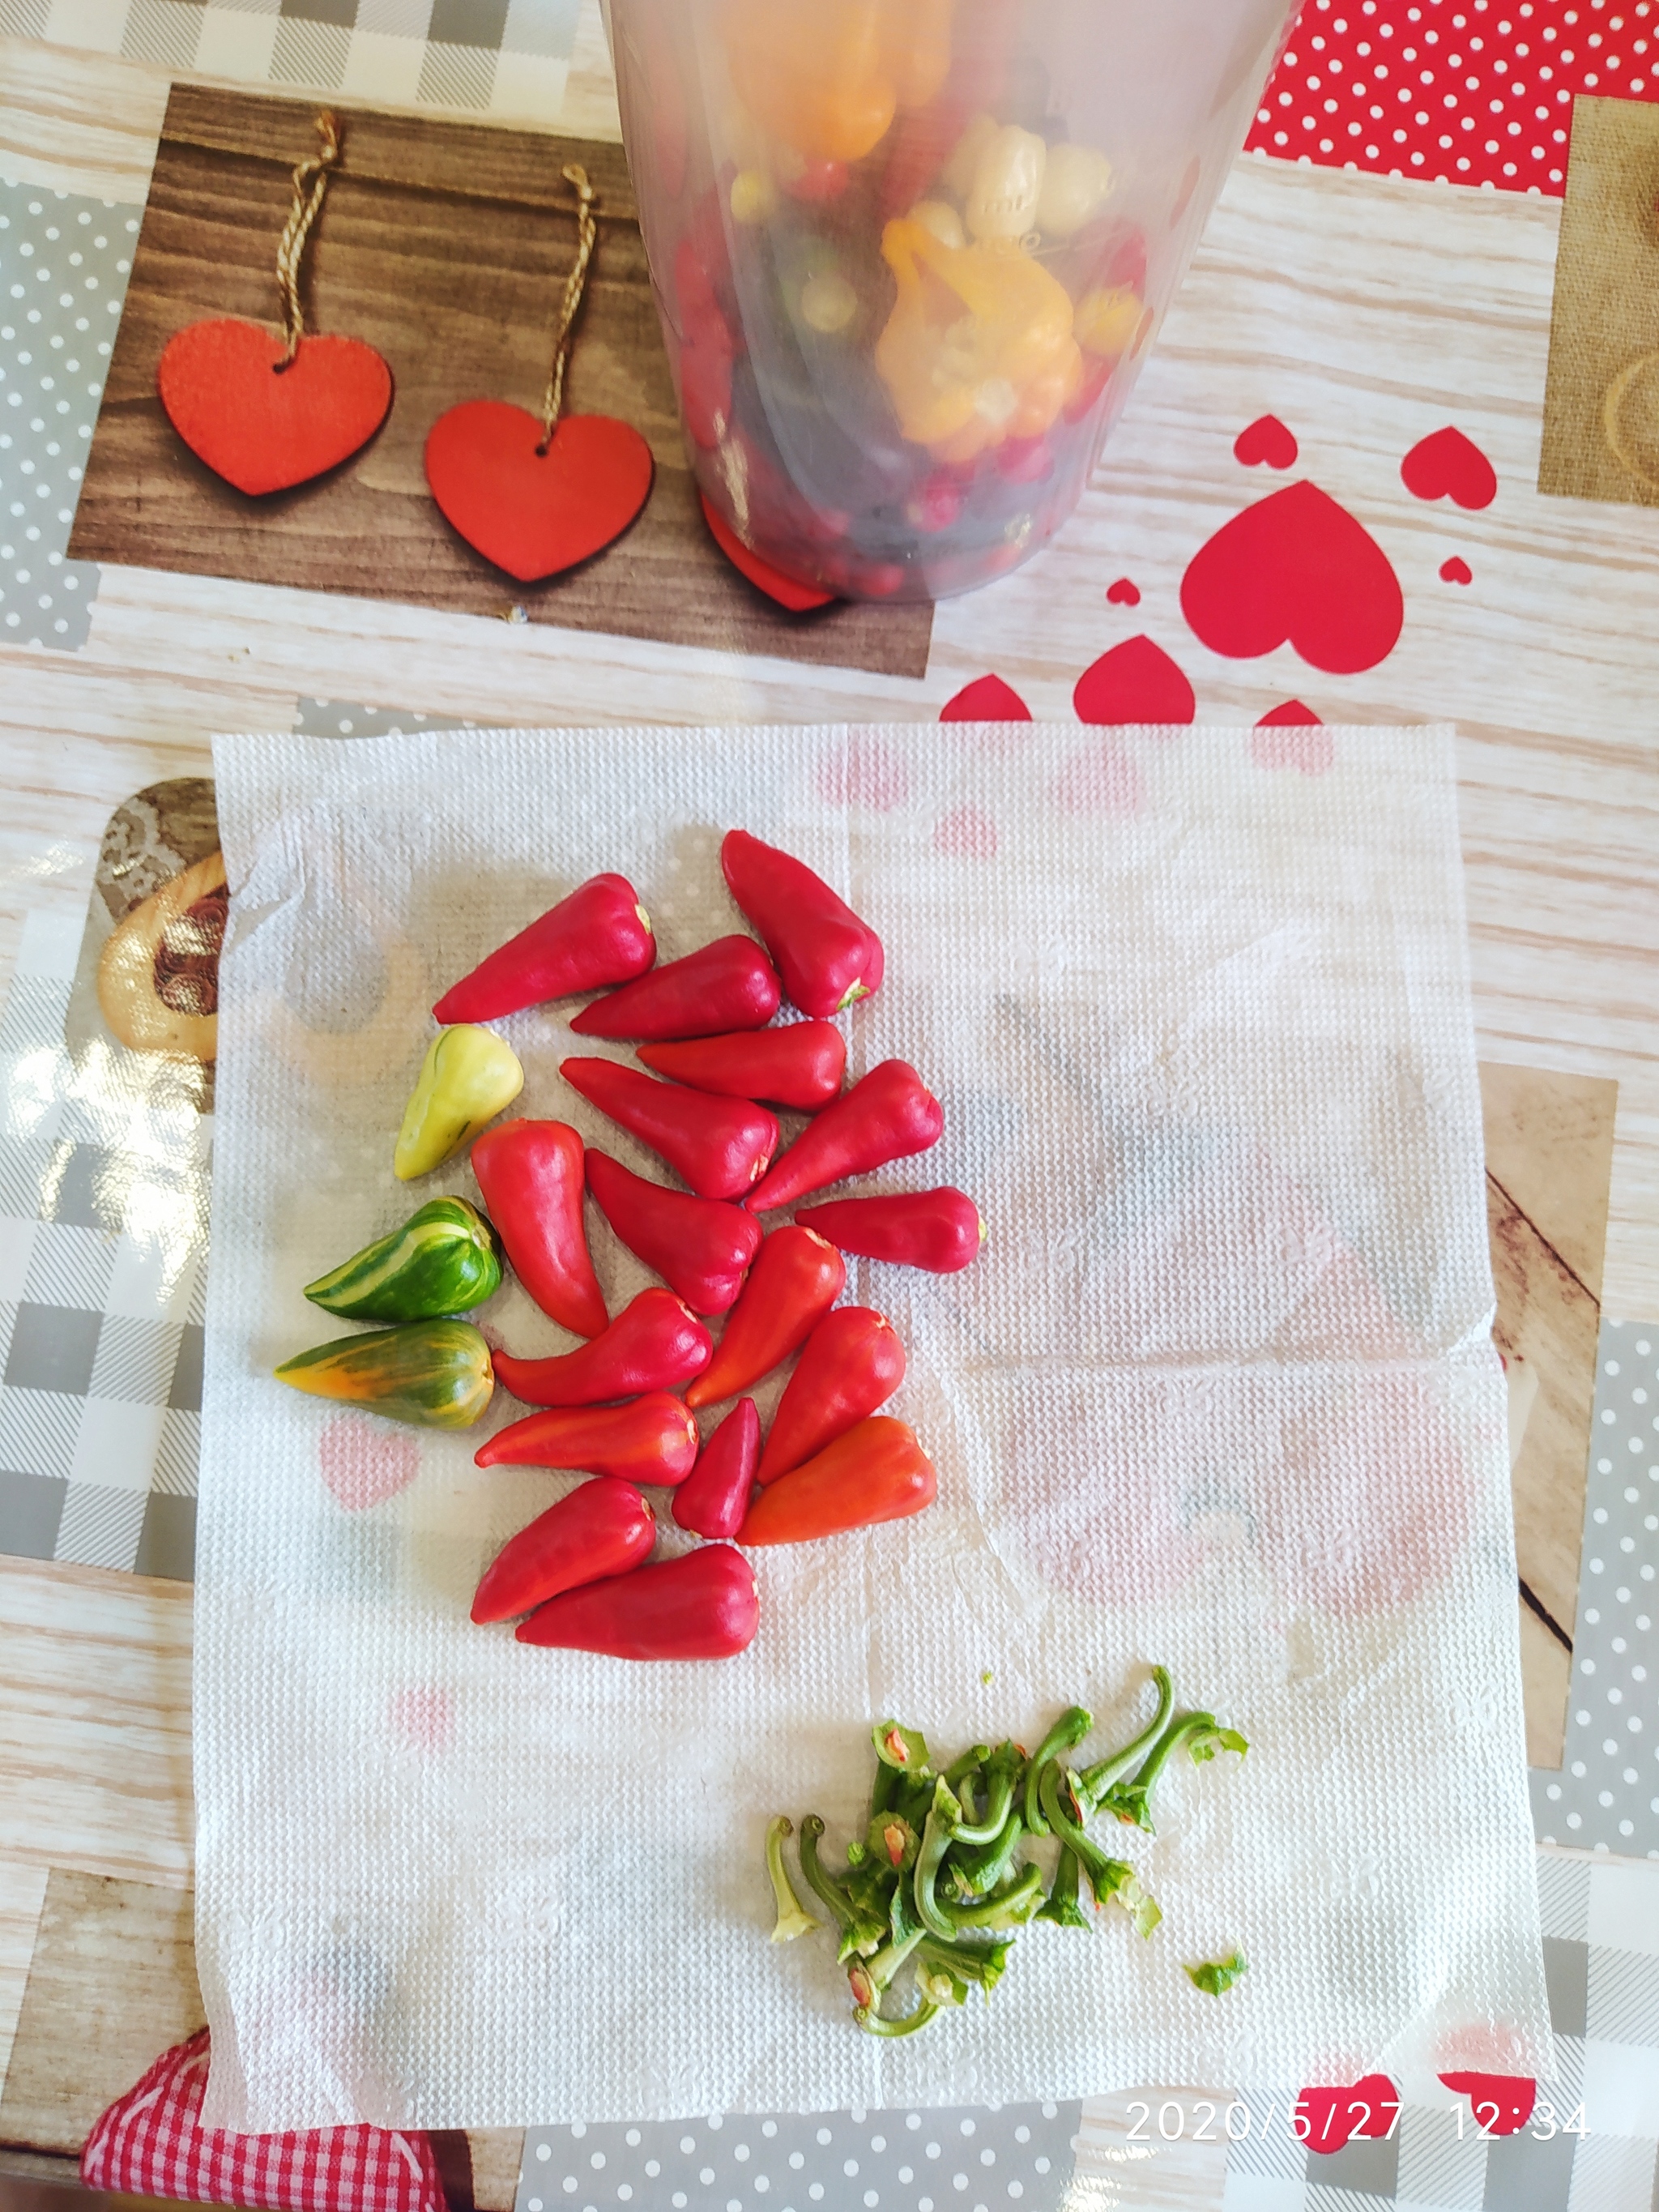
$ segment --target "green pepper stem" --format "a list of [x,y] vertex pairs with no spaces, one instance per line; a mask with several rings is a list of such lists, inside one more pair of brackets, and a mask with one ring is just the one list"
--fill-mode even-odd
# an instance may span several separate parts
[[971,1849],[951,1859],[951,1869],[976,1895],[994,1888],[1009,1870],[1025,1831],[1023,1817],[1017,1807],[1011,1806],[1000,1832],[989,1844]]
[[889,1986],[903,1964],[916,1949],[923,1939],[925,1930],[918,1927],[902,1938],[890,1941],[875,1952],[866,1961],[865,1970],[878,1993]]
[[984,1810],[979,1821],[960,1824],[956,1830],[956,1842],[971,1846],[992,1843],[1001,1832],[1012,1806],[1022,1760],[1017,1747],[1006,1741],[989,1755],[983,1770],[988,1791]]
[[1029,1764],[1025,1775],[1023,1812],[1025,1828],[1034,1835],[1050,1832],[1041,1804],[1041,1785],[1044,1771],[1056,1757],[1075,1747],[1092,1727],[1092,1714],[1079,1705],[1067,1708],[1046,1735]]
[[949,1972],[960,1980],[975,1982],[988,1993],[1000,1978],[1012,1947],[1012,1937],[949,1944],[923,1934],[916,1954],[921,1962]]
[[[1144,1903],[1155,1917],[1158,1909],[1143,1893],[1133,1868],[1127,1862],[1109,1858],[1070,1816],[1060,1794],[1060,1771],[1052,1765],[1045,1772],[1042,1786],[1045,1809],[1054,1832],[1076,1856],[1089,1877],[1097,1905],[1121,1894],[1144,1934],[1149,1934],[1157,1919],[1138,1911]],[[1074,1779],[1068,1775],[1066,1781],[1075,1790]]]
[[998,1930],[1021,1926],[1029,1921],[1043,1894],[1041,1871],[1034,1865],[1028,1865],[1015,1881],[969,1905],[946,1905],[942,1913],[947,1925],[954,1930],[979,1928]]
[[958,1790],[962,1783],[981,1766],[992,1756],[989,1745],[980,1744],[971,1747],[945,1769],[943,1778],[954,1791]]
[[1074,1851],[1067,1845],[1062,1847],[1055,1876],[1047,1900],[1033,1917],[1062,1926],[1086,1928],[1089,1923],[1079,1904],[1079,1860]]
[[1155,1834],[1150,1811],[1152,1790],[1171,1757],[1183,1746],[1189,1746],[1195,1761],[1212,1758],[1216,1746],[1242,1751],[1248,1748],[1242,1735],[1220,1725],[1208,1712],[1189,1712],[1170,1723],[1131,1781],[1100,1792],[1090,1809],[1108,1809],[1121,1820]]
[[1155,1745],[1168,1720],[1173,1704],[1172,1683],[1169,1672],[1160,1665],[1152,1670],[1158,1693],[1157,1708],[1150,1723],[1129,1743],[1090,1766],[1079,1777],[1079,1802],[1091,1810],[1110,1786]]
[[927,2025],[937,2014],[939,2006],[923,1998],[910,2014],[897,2020],[887,2020],[875,2008],[862,2006],[855,2008],[854,2018],[858,2025],[868,2033],[886,2037],[908,2035]]
[[914,1871],[914,1891],[918,1914],[928,1931],[948,1942],[954,1931],[935,1898],[935,1884],[939,1870],[953,1838],[962,1807],[942,1777],[938,1780]]
[[859,1935],[862,1918],[842,1885],[836,1881],[819,1861],[817,1844],[825,1827],[822,1818],[813,1814],[804,1816],[799,1824],[798,1848],[802,1873],[811,1888],[828,1908],[844,1935],[852,1938]]
[[766,1862],[776,1905],[776,1922],[770,1938],[775,1942],[787,1942],[819,1929],[823,1923],[804,1910],[792,1887],[783,1856],[783,1841],[793,1832],[791,1821],[781,1814],[770,1820],[766,1833]]

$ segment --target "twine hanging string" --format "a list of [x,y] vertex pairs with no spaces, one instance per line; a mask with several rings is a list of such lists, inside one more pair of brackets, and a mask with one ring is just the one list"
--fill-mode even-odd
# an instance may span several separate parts
[[552,441],[562,401],[564,380],[574,325],[581,304],[586,278],[597,241],[597,227],[593,213],[594,192],[584,168],[574,163],[565,166],[561,173],[577,192],[577,252],[565,284],[559,312],[553,356],[543,404],[544,438],[536,451],[544,457]]
[[276,276],[281,294],[287,345],[283,359],[274,366],[279,373],[293,362],[304,334],[305,322],[299,288],[300,269],[307,241],[323,201],[331,174],[341,158],[342,147],[337,118],[331,111],[323,111],[314,118],[320,147],[317,155],[297,165],[293,172],[294,202],[276,253]]

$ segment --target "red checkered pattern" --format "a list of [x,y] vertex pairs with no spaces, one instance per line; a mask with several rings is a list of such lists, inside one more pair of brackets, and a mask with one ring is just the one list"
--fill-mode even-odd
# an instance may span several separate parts
[[446,2212],[444,2194],[427,2136],[361,2125],[308,2132],[253,2136],[200,2128],[199,2115],[210,2065],[209,2032],[205,2029],[161,2055],[132,2090],[105,2111],[82,2153],[81,2177],[90,2188],[280,2212]]
[[1659,100],[1659,4],[1651,0],[1306,0],[1247,143],[1254,150],[1316,164],[1559,197],[1564,191],[1573,95],[1577,93]]

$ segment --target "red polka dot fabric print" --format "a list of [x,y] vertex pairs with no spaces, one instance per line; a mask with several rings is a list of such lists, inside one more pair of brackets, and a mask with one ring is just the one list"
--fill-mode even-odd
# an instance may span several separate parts
[[1247,145],[1255,151],[1319,165],[1553,196],[1564,192],[1573,94],[1659,99],[1659,20],[1653,0],[1618,7],[1616,0],[1523,0],[1517,6],[1480,0],[1307,0],[1262,102]]

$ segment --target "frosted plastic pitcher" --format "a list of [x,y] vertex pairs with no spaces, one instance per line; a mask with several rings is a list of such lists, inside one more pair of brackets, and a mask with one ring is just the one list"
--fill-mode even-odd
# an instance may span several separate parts
[[1244,134],[1295,3],[1286,0],[608,0],[624,137],[689,451],[711,518],[789,579],[842,596],[916,601],[961,592],[1012,568],[1045,544],[1075,507]]

